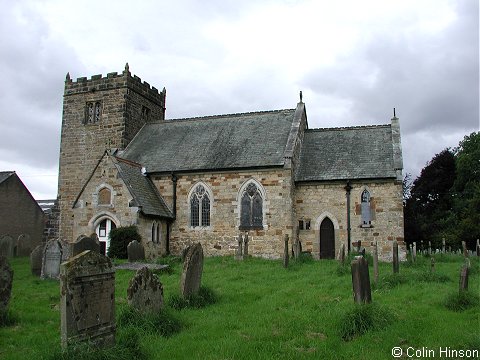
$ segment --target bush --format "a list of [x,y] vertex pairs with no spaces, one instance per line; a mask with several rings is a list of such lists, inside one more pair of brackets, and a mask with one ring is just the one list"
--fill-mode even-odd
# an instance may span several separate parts
[[344,341],[349,341],[371,330],[381,330],[393,322],[396,317],[391,311],[374,303],[369,304],[355,305],[354,308],[346,312],[340,320],[339,325],[339,334]]
[[466,310],[479,304],[479,298],[467,291],[462,291],[460,292],[456,292],[448,295],[445,301],[445,306],[450,310],[459,312]]
[[217,295],[213,291],[207,287],[201,286],[199,290],[198,294],[194,294],[185,298],[179,295],[172,295],[168,300],[168,305],[176,310],[180,310],[186,308],[200,308],[216,303],[218,299]]
[[110,231],[110,245],[107,254],[110,257],[124,259],[128,259],[127,251],[127,247],[130,242],[134,240],[141,241],[141,237],[138,231],[137,227],[132,225],[132,226],[123,227],[119,227]]

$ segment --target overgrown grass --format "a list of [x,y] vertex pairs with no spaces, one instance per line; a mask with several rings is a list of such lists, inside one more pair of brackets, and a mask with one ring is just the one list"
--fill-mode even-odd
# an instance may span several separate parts
[[[419,274],[430,271],[429,259],[417,266],[409,267],[403,262],[400,266],[400,276],[407,277],[408,281],[389,288],[379,288],[372,291],[373,305],[395,314],[396,319],[381,329],[374,327],[362,334],[355,332],[350,341],[344,341],[339,331],[341,320],[354,309],[350,271],[341,276],[335,275],[339,263],[333,260],[309,261],[296,264],[294,271],[283,268],[282,262],[252,258],[237,262],[231,257],[205,258],[202,283],[219,297],[215,303],[201,308],[187,307],[177,312],[166,302],[166,310],[183,325],[180,331],[165,337],[149,324],[129,324],[122,317],[138,319],[133,314],[123,315],[127,307],[126,288],[135,271],[117,270],[115,276],[115,297],[117,320],[117,346],[98,352],[93,349],[62,354],[60,348],[60,289],[57,281],[39,279],[31,276],[28,258],[12,259],[11,264],[15,272],[10,309],[17,319],[14,325],[0,328],[0,359],[12,360],[35,359],[122,359],[131,358],[136,360],[163,359],[390,359],[393,346],[404,346],[436,348],[448,346],[452,348],[478,348],[480,341],[478,334],[480,303],[461,311],[451,311],[444,306],[447,294],[458,293],[458,278],[463,259],[458,255],[456,261],[437,261],[435,274],[448,277],[451,281],[419,281]],[[174,273],[160,275],[166,299],[178,293],[182,264],[173,258],[170,264]],[[469,277],[469,292],[479,298],[480,273]],[[379,282],[392,273],[392,264],[379,263]],[[471,267],[478,266],[478,258],[471,258]],[[370,264],[370,277],[373,283],[373,270]]]
[[210,305],[214,304],[218,301],[218,297],[213,290],[205,286],[201,286],[198,293],[186,297],[176,294],[169,297],[167,304],[174,309],[179,310],[187,308],[194,308],[198,309]]
[[445,300],[445,305],[447,309],[458,312],[463,311],[468,309],[479,305],[479,299],[478,295],[473,294],[468,291],[462,291],[458,292],[455,292],[448,295]]
[[2,309],[4,310],[0,310],[0,327],[5,327],[12,326],[16,324],[18,320],[17,316],[9,309]]
[[133,328],[137,333],[150,334],[158,334],[164,337],[169,337],[181,331],[182,325],[181,321],[177,318],[167,309],[165,309],[157,313],[143,313],[129,306],[123,306],[120,311],[117,320],[117,326],[120,328]]
[[396,317],[392,310],[381,306],[377,303],[356,305],[342,316],[339,322],[339,334],[342,339],[346,341],[349,341],[369,331],[377,330],[381,330],[385,328],[390,324],[393,323]]

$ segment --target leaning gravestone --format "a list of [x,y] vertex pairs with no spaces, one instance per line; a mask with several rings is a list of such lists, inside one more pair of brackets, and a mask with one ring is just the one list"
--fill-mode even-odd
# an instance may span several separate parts
[[0,315],[4,314],[7,310],[10,299],[13,280],[13,270],[11,269],[7,259],[5,256],[0,256]]
[[284,236],[284,247],[283,262],[283,266],[284,268],[288,268],[289,262],[289,236],[290,235],[286,234]]
[[17,242],[17,251],[16,256],[21,257],[29,256],[32,250],[32,244],[31,240],[30,235],[26,234],[22,234],[18,237]]
[[2,235],[4,236],[0,236],[0,256],[11,257],[15,256],[14,255],[14,243],[13,238],[9,235]]
[[60,272],[60,266],[62,259],[62,247],[60,241],[56,240],[51,240],[46,243],[43,253],[42,261],[41,278],[49,278],[58,279]]
[[202,247],[200,243],[198,243],[189,247],[184,259],[183,270],[181,278],[180,290],[183,297],[187,297],[194,294],[198,293],[201,284],[201,280],[203,269],[203,262],[204,256]]
[[394,240],[393,243],[392,251],[393,255],[393,263],[392,261],[393,267],[393,273],[399,273],[399,257],[398,248],[398,244],[396,240]]
[[127,298],[129,305],[143,313],[155,313],[159,311],[163,308],[163,287],[157,275],[153,274],[151,270],[146,267],[142,267],[141,269],[137,270],[136,275],[130,280],[128,289],[127,290]]
[[41,275],[42,266],[42,262],[44,250],[45,245],[43,243],[42,245],[38,245],[31,253],[30,255],[30,259],[31,271],[33,275],[40,277]]
[[371,303],[371,291],[369,275],[368,264],[367,260],[362,256],[356,256],[352,263],[351,262],[352,281],[354,300],[354,302],[358,304]]
[[73,243],[72,248],[72,256],[75,256],[87,250],[91,250],[95,252],[100,253],[100,244],[98,240],[94,238],[85,236],[81,236]]
[[143,245],[136,240],[132,240],[127,246],[127,250],[128,260],[130,262],[141,261],[145,260],[145,251]]
[[94,251],[88,250],[72,257],[69,261],[62,263],[60,276],[61,304],[61,337],[62,347],[66,348],[70,343],[85,342],[93,343],[98,346],[109,346],[115,344],[115,271],[109,258]]

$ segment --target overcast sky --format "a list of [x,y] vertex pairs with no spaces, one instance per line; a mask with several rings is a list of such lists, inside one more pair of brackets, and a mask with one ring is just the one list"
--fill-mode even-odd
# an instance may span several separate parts
[[400,120],[405,170],[415,177],[431,158],[446,147],[454,147],[466,135],[479,129],[479,0],[285,0],[281,1],[197,0],[126,1],[76,0],[0,0],[0,76],[2,88],[0,95],[0,171],[15,170],[36,199],[56,198],[57,176],[64,80],[68,71],[72,78],[122,71],[127,61],[131,72],[159,89],[167,88],[167,118],[175,118],[254,111],[294,108],[302,89],[310,128],[381,124],[389,123],[395,109]]

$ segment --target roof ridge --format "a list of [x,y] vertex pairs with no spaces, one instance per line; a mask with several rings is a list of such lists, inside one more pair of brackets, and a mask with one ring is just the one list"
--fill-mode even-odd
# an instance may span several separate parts
[[177,122],[192,121],[200,120],[219,119],[233,117],[239,117],[247,115],[265,114],[272,113],[279,113],[289,111],[295,111],[295,109],[281,109],[273,110],[257,111],[237,113],[211,115],[209,115],[194,117],[177,118],[171,119],[159,120],[149,123],[158,123],[160,122],[165,123],[174,122],[179,121]]
[[370,129],[377,128],[384,128],[391,127],[391,124],[374,124],[372,125],[354,126],[336,127],[320,128],[316,128],[306,129],[306,131],[311,132],[327,131],[346,130]]

